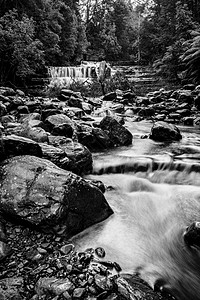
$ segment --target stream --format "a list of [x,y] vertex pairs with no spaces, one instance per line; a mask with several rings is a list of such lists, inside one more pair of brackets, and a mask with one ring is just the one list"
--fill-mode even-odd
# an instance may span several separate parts
[[92,179],[101,180],[107,188],[105,196],[113,210],[114,214],[104,222],[91,227],[72,239],[79,251],[92,247],[103,247],[106,252],[106,260],[117,261],[122,268],[123,273],[138,273],[153,289],[156,282],[163,289],[169,290],[177,299],[186,300],[193,300],[200,299],[200,251],[185,244],[183,238],[183,233],[185,229],[191,222],[200,221],[200,131],[191,127],[179,127],[183,137],[180,142],[164,143],[140,138],[144,135],[149,134],[152,123],[145,121],[140,122],[126,122],[126,127],[133,133],[133,142],[131,146],[117,148],[104,152],[93,154],[94,166],[93,174],[87,176]]

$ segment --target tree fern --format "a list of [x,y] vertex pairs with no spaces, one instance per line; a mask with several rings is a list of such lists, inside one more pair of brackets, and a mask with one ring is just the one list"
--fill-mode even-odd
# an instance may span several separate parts
[[185,70],[184,75],[184,79],[188,81],[188,82],[192,82],[196,84],[200,84],[200,67],[199,69],[200,61],[200,30],[198,31],[191,31],[191,34],[192,38],[186,42],[184,46],[185,50],[183,54],[180,58],[183,64]]

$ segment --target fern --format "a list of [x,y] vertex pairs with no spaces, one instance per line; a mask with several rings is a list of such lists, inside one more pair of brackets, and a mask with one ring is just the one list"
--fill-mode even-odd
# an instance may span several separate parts
[[194,82],[192,83],[199,84],[200,82],[200,67],[199,69],[200,61],[200,31],[191,31],[191,33],[190,33],[192,38],[185,43],[184,45],[185,49],[184,53],[180,56],[180,58],[183,64],[185,70],[184,75],[185,79],[189,82]]

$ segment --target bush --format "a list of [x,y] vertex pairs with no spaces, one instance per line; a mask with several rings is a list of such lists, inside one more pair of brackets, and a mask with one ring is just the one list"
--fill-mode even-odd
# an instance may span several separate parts
[[[81,96],[90,97],[99,97],[103,95],[102,86],[101,82],[96,78],[92,78],[82,82],[74,80],[73,82],[65,86],[66,87],[74,91],[75,92],[79,92],[83,95]],[[123,90],[124,91],[129,90],[133,90],[133,85],[123,73],[117,72],[111,78],[107,79],[105,79],[104,83],[104,87],[105,93],[108,93],[116,90],[117,89]],[[51,97],[54,97],[59,95],[63,86],[59,80],[55,80],[53,81],[52,81],[48,88],[46,94]]]

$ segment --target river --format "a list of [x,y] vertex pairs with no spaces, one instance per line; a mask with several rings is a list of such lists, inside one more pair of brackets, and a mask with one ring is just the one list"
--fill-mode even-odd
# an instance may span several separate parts
[[157,142],[147,139],[141,139],[141,135],[149,134],[152,124],[145,121],[140,122],[127,122],[126,127],[133,133],[133,142],[131,146],[118,148],[109,151],[93,154],[94,168],[93,174],[87,177],[100,180],[107,186],[105,197],[114,211],[113,215],[105,221],[92,227],[77,235],[73,240],[80,251],[87,248],[101,246],[106,250],[106,260],[116,261],[121,265],[123,272],[137,273],[153,288],[156,282],[163,288],[170,291],[177,299],[186,300],[195,300],[200,299],[200,251],[195,248],[190,248],[185,244],[182,236],[185,229],[191,222],[200,220],[200,131],[191,127],[179,127],[183,136],[180,142],[165,143]]

